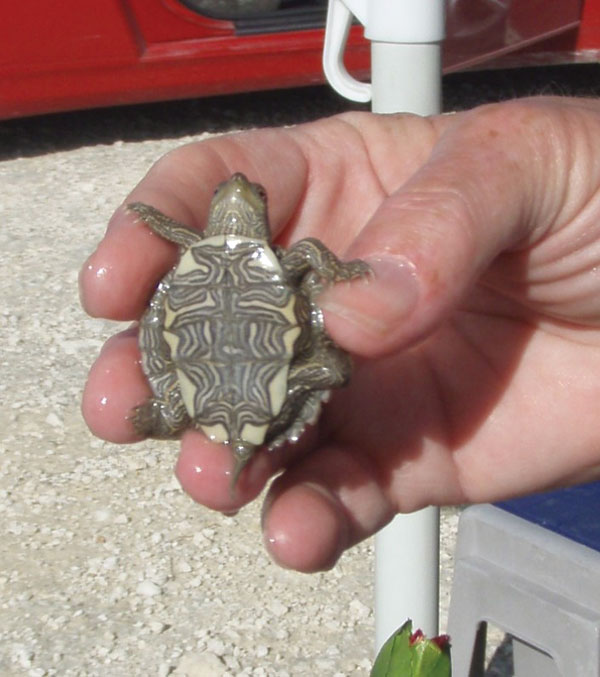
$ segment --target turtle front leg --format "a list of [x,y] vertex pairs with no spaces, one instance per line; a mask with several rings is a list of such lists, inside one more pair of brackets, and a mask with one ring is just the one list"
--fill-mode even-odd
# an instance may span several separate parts
[[135,214],[158,235],[183,247],[188,247],[202,239],[201,233],[179,222],[164,214],[154,207],[140,202],[127,204],[127,210]]
[[321,242],[314,238],[306,238],[294,244],[286,251],[281,254],[281,264],[293,282],[298,283],[307,273],[312,272],[321,280],[321,288],[328,283],[351,280],[357,278],[370,276],[371,272],[370,266],[362,260],[357,259],[346,262],[342,261]]
[[164,322],[164,304],[172,274],[171,272],[160,284],[140,322],[139,331],[139,341],[142,348],[142,367],[152,387],[153,395],[149,400],[133,409],[130,419],[137,433],[142,436],[160,439],[177,439],[189,425],[190,419],[184,404],[175,369],[171,360],[170,349],[163,336],[162,329]]

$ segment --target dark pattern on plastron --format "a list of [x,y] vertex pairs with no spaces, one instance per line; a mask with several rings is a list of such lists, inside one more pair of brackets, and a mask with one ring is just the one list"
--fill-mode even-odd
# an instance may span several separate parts
[[268,397],[268,388],[263,386],[270,381],[281,367],[280,365],[264,363],[248,363],[235,365],[233,375],[235,382],[224,383],[222,368],[209,362],[199,364],[187,365],[187,375],[199,386],[194,396],[195,420],[198,424],[212,426],[220,423],[228,430],[233,438],[239,436],[245,424],[250,423],[254,425],[267,424],[273,419],[273,409]]
[[186,322],[180,322],[178,316],[169,328],[169,332],[176,335],[179,340],[176,348],[171,357],[175,363],[184,362],[193,363],[199,361],[208,360],[220,365],[225,365],[232,361],[261,361],[287,359],[287,349],[285,343],[285,335],[294,326],[262,318],[258,319],[242,319],[235,323],[220,316],[215,317],[205,314],[199,315],[194,318],[185,318]]
[[235,249],[224,245],[207,245],[203,243],[193,248],[192,253],[197,268],[184,273],[177,271],[176,282],[169,291],[169,306],[175,310],[212,301],[216,292],[220,292],[224,289],[236,289],[244,293],[243,303],[247,303],[255,293],[257,301],[280,307],[284,307],[290,297],[290,291],[280,273],[272,269],[266,269],[260,264],[260,259],[264,252],[264,244],[254,241],[236,243]]
[[247,422],[255,424],[268,423],[279,410],[270,399],[269,387],[275,376],[289,361],[289,348],[285,341],[286,333],[295,326],[282,310],[290,303],[293,294],[283,283],[280,272],[256,264],[264,254],[264,244],[254,241],[241,241],[232,246],[227,243],[218,246],[203,244],[193,249],[194,259],[199,268],[176,276],[170,290],[169,305],[175,314],[167,329],[178,337],[176,348],[171,356],[174,363],[194,385],[194,415],[197,423],[208,425],[222,424],[234,434]]

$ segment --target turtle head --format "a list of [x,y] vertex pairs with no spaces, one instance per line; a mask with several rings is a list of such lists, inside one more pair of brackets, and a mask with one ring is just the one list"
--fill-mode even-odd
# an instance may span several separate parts
[[265,240],[269,242],[271,238],[267,215],[267,201],[265,189],[259,184],[250,182],[243,173],[234,173],[230,179],[218,185],[216,189],[210,206],[207,226],[204,232],[206,237],[221,234],[227,234],[238,235]]

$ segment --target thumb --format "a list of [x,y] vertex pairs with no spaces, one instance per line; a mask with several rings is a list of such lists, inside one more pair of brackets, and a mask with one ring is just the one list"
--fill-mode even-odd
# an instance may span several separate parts
[[[522,128],[513,121],[517,105],[503,104],[482,109],[450,122],[437,118],[437,123],[447,125],[428,161],[400,188],[384,200],[351,247],[348,256],[362,258],[372,266],[374,274],[367,282],[331,287],[323,296],[321,302],[328,330],[334,339],[353,352],[370,357],[383,355],[419,340],[429,333],[456,308],[477,279],[499,253],[524,240],[539,216],[535,208],[557,208],[541,197],[537,188],[550,184],[560,194],[556,177],[547,176],[557,164],[556,151],[543,124]],[[543,162],[544,155],[553,156],[553,162]]]

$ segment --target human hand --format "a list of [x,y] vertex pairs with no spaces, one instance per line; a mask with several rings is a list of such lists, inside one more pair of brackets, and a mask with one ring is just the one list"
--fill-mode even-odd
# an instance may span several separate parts
[[[176,472],[184,488],[196,501],[228,513],[256,497],[272,474],[286,468],[269,489],[264,508],[265,544],[275,559],[283,565],[309,572],[331,566],[345,549],[380,529],[393,515],[429,505],[491,500],[596,477],[600,466],[600,330],[600,101],[542,98],[499,104],[464,113],[428,118],[348,114],[289,129],[267,129],[213,139],[179,148],[161,159],[125,200],[147,202],[180,221],[201,229],[214,186],[237,170],[267,188],[271,224],[280,244],[315,235],[343,258],[366,258],[376,273],[370,284],[336,285],[322,297],[328,331],[339,344],[359,356],[351,386],[335,394],[316,426],[297,445],[255,455],[232,497],[229,491],[230,453],[191,430],[184,435]],[[157,282],[174,262],[176,251],[121,208],[114,215],[104,238],[81,272],[82,300],[89,314],[120,320],[138,320]],[[90,373],[82,404],[85,418],[94,434],[119,443],[138,440],[127,416],[150,392],[141,370],[134,329],[109,339]]]

